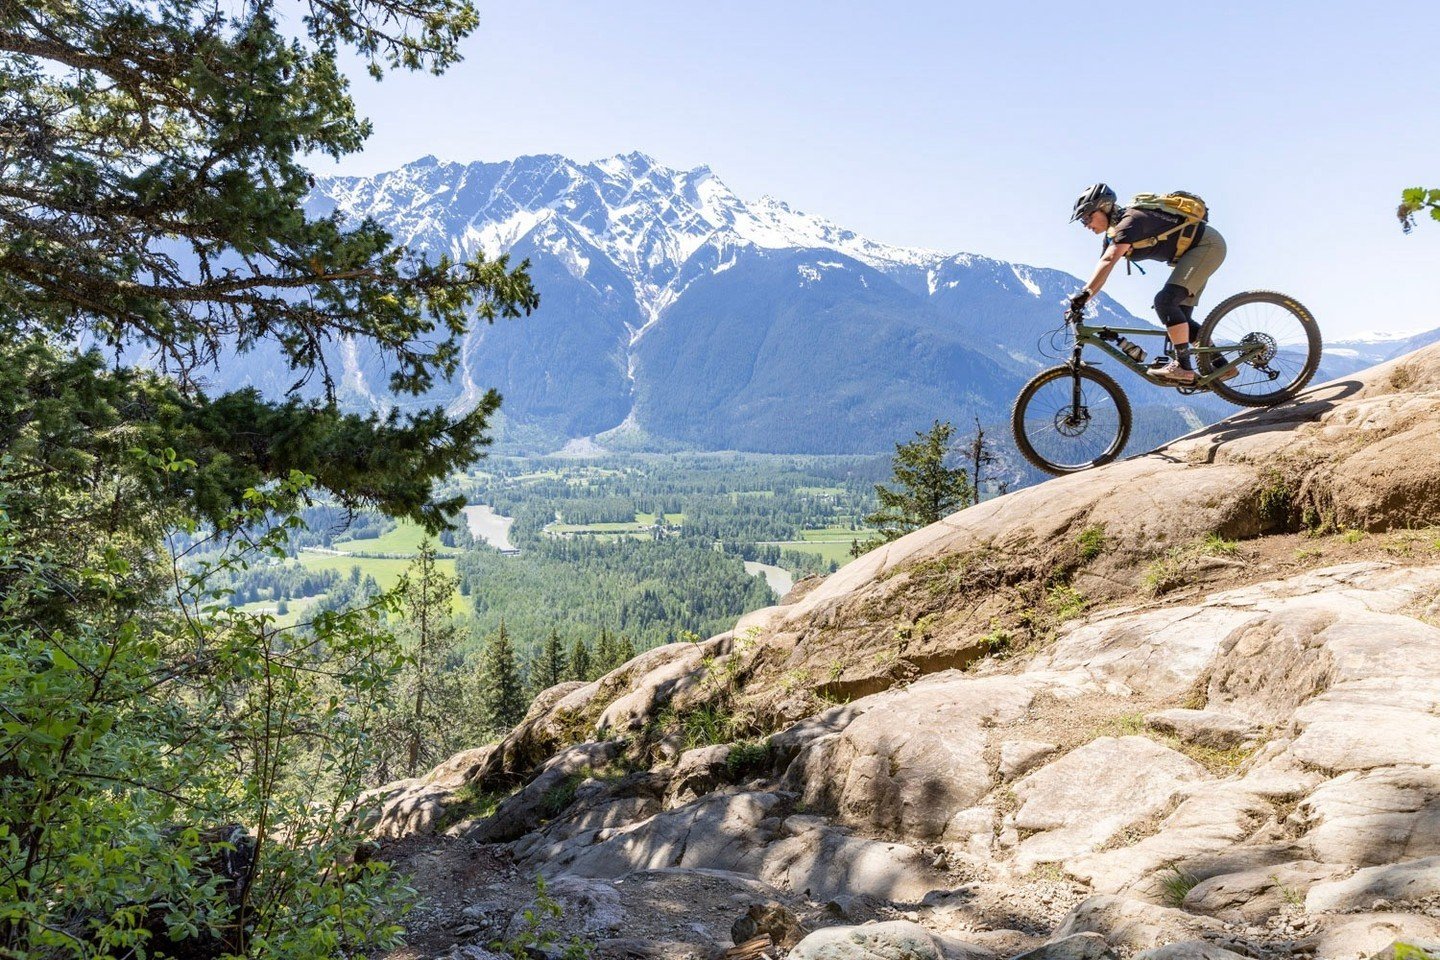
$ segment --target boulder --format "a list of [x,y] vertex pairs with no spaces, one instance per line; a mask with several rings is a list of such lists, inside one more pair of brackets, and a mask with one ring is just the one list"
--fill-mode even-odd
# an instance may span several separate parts
[[824,928],[808,935],[789,952],[787,960],[992,960],[993,954],[945,935],[932,932],[916,923],[901,920],[857,926],[840,926]]
[[1159,814],[1186,785],[1207,778],[1204,768],[1188,758],[1143,736],[1102,737],[1082,746],[1018,782],[1013,789],[1021,804],[1013,819],[1016,829],[1035,833],[1022,841],[1014,859],[1017,870],[1026,871],[1041,863],[1066,861],[1095,850],[1126,828]]
[[1440,768],[1406,766],[1346,773],[1319,786],[1302,803],[1309,831],[1306,838],[1319,860],[1367,866],[1440,855]]
[[815,900],[824,901],[844,895],[866,895],[894,902],[920,902],[929,891],[947,886],[947,878],[930,866],[930,860],[912,846],[854,836],[818,817],[792,816],[784,822],[784,836],[765,849],[759,878],[778,887],[793,890]]
[[677,758],[671,781],[667,804],[673,807],[689,802],[710,792],[728,780],[727,761],[732,749],[728,743],[701,747],[685,751]]
[[[597,880],[573,876],[560,876],[547,883],[545,892],[547,897],[560,906],[567,928],[579,927],[587,937],[620,929],[624,924],[625,913],[619,892],[611,885]],[[506,937],[512,939],[531,927],[525,916],[527,910],[544,917],[537,909],[538,897],[514,913],[505,932]]]
[[983,757],[989,726],[1018,719],[1028,706],[1041,681],[1010,676],[976,677],[946,670],[901,689],[872,696],[865,712],[853,718],[832,737],[818,737],[802,747],[785,775],[786,786],[799,790],[806,806],[836,810],[846,824],[895,836],[927,840],[940,838],[954,813],[972,806],[992,789],[991,773]]
[[1399,904],[1440,896],[1440,857],[1429,858],[1362,869],[1344,879],[1318,883],[1311,887],[1305,901],[1306,909],[1312,912],[1369,909],[1378,900]]
[[1326,916],[1317,932],[1302,944],[1309,949],[1314,957],[1329,960],[1347,960],[1351,958],[1366,958],[1384,950],[1397,941],[1413,944],[1440,941],[1440,920],[1425,916],[1401,913],[1363,913]]
[[396,839],[412,835],[421,835],[433,833],[444,824],[446,809],[454,793],[451,788],[432,785],[419,777],[395,782],[367,793],[360,802],[370,804],[362,820],[372,837],[384,839]]
[[1224,929],[1218,921],[1138,900],[1112,895],[1100,895],[1088,898],[1073,908],[1052,935],[1057,939],[1085,932],[1101,934],[1115,947],[1127,952],[1144,950],[1174,942],[1196,939],[1205,932],[1219,932]]
[[984,805],[957,812],[947,825],[940,840],[958,845],[964,854],[977,859],[986,859],[993,855],[995,844],[996,807],[988,805]]
[[1187,910],[1219,916],[1235,916],[1248,922],[1259,922],[1287,907],[1295,907],[1304,903],[1307,893],[1313,885],[1332,877],[1345,868],[1308,861],[1293,861],[1210,877],[1201,881],[1186,894],[1183,905]]
[[595,725],[597,734],[613,736],[631,732],[639,728],[673,698],[700,686],[707,673],[701,662],[708,656],[719,656],[729,652],[733,638],[728,634],[700,643],[677,642],[644,652],[598,682],[624,688],[602,711]]
[[1105,938],[1098,933],[1079,933],[1055,940],[1016,956],[1011,960],[1111,960],[1113,955]]
[[552,860],[564,858],[568,852],[594,843],[596,835],[604,832],[613,833],[632,824],[643,822],[664,810],[662,801],[665,779],[640,775],[622,782],[607,792],[604,797],[587,802],[583,788],[577,792],[576,803],[560,817],[537,830],[526,834],[512,843],[511,849],[517,863],[530,867],[539,867]]
[[621,746],[617,741],[582,743],[563,750],[546,761],[536,776],[522,789],[502,802],[493,815],[469,828],[467,838],[483,842],[502,842],[516,839],[540,825],[542,821],[560,814],[573,799],[573,779],[582,776],[586,770],[604,767],[619,755]]
[[713,795],[622,828],[578,835],[542,863],[542,871],[550,875],[566,872],[589,877],[616,879],[634,870],[673,867],[701,867],[757,875],[765,858],[766,845],[779,835],[780,821],[771,813],[790,801],[790,796],[772,792],[740,792]]
[[1170,944],[1135,954],[1132,960],[1250,960],[1248,955],[1227,950],[1215,944],[1202,941],[1187,941],[1179,943]]
[[1002,780],[1012,780],[1027,773],[1043,760],[1056,752],[1058,748],[1056,744],[1039,741],[1027,740],[1004,741],[1000,747],[998,771]]
[[1236,747],[1257,737],[1261,731],[1259,725],[1242,717],[1218,710],[1172,709],[1147,714],[1145,718],[1147,725],[1160,732],[1173,734],[1186,742],[1217,749],[1226,749]]
[[361,824],[373,836],[379,838],[398,838],[411,835],[432,833],[448,821],[447,809],[452,806],[455,793],[489,765],[499,749],[497,745],[491,744],[458,753],[440,764],[424,776],[396,781],[368,791],[360,797]]

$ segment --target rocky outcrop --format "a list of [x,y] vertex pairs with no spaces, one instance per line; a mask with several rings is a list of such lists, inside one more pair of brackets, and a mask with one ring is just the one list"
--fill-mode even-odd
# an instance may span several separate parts
[[[828,923],[844,923],[857,903],[885,904],[907,923],[886,947],[873,926],[814,930],[794,950],[800,954],[1118,956],[1226,958],[1303,952],[1314,957],[1369,956],[1402,939],[1431,937],[1440,897],[1440,532],[1421,528],[1440,515],[1440,458],[1431,434],[1440,409],[1440,347],[1347,381],[1325,385],[1280,409],[1245,413],[1154,453],[989,501],[878,549],[712,640],[653,649],[597,682],[548,692],[511,735],[428,776],[387,790],[376,830],[396,834],[434,829],[458,780],[519,791],[484,822],[452,829],[507,844],[523,870],[612,882],[647,871],[722,870],[807,902],[840,904]],[[660,722],[703,707],[730,717],[733,742],[701,744]],[[1056,900],[1026,900],[1047,885],[1067,891]]]

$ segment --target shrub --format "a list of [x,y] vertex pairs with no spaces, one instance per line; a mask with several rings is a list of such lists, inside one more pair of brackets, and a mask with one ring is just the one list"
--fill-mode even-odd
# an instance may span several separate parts
[[1270,527],[1287,527],[1294,511],[1294,495],[1289,485],[1278,470],[1271,469],[1265,473],[1263,479],[1264,483],[1258,493],[1257,512],[1264,523]]
[[768,767],[770,750],[769,738],[758,741],[742,741],[735,743],[726,758],[727,777],[733,782],[748,780],[761,773]]
[[1079,558],[1083,562],[1087,562],[1099,556],[1105,549],[1107,542],[1103,525],[1095,524],[1086,527],[1078,534],[1075,541]]
[[536,874],[536,896],[534,902],[523,911],[524,924],[519,932],[507,939],[491,941],[488,946],[490,950],[507,955],[517,960],[530,960],[532,955],[559,956],[559,960],[588,960],[594,949],[594,944],[574,935],[559,951],[555,950],[559,936],[550,921],[558,922],[564,915],[562,906],[548,895],[546,883],[542,875]]

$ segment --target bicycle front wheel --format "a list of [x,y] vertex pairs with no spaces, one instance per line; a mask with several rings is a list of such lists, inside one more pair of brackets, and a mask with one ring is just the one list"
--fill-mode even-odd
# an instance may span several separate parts
[[1073,368],[1067,365],[1044,370],[1026,384],[1016,399],[1012,413],[1012,427],[1018,449],[1028,462],[1041,470],[1054,475],[1073,473],[1113,461],[1124,448],[1131,430],[1131,412],[1127,397],[1117,383],[1107,375],[1091,367]]
[[1199,335],[1199,344],[1215,348],[1198,354],[1202,372],[1207,374],[1233,363],[1236,374],[1228,379],[1211,381],[1210,388],[1219,396],[1235,404],[1252,407],[1271,406],[1292,398],[1310,382],[1318,367],[1322,349],[1319,327],[1310,311],[1290,296],[1270,291],[1255,291],[1234,295],[1218,305],[1207,317]]

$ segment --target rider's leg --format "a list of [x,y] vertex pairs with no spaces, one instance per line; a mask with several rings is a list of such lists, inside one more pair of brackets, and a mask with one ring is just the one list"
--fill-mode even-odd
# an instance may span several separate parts
[[1183,310],[1182,303],[1191,293],[1183,286],[1175,283],[1167,283],[1155,297],[1153,305],[1162,323],[1166,325],[1169,338],[1174,347],[1177,360],[1181,369],[1191,372],[1190,336],[1189,319]]
[[1198,341],[1201,325],[1193,319],[1195,304],[1186,305],[1182,304],[1181,309],[1186,318],[1189,335],[1189,340],[1192,344]]
[[[1172,284],[1183,288],[1187,294],[1178,302],[1186,320],[1185,328],[1188,342],[1198,341],[1200,324],[1194,322],[1193,315],[1195,308],[1211,277],[1223,263],[1226,257],[1227,247],[1223,236],[1212,226],[1208,226],[1197,242],[1192,245],[1176,263],[1167,282],[1167,286]],[[1189,363],[1184,363],[1184,369],[1190,369]],[[1175,328],[1171,327],[1171,332],[1173,337]],[[1182,352],[1189,353],[1188,346]],[[1218,358],[1222,366],[1224,358]]]

